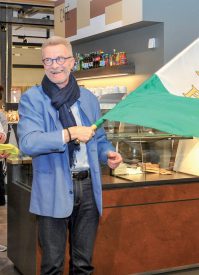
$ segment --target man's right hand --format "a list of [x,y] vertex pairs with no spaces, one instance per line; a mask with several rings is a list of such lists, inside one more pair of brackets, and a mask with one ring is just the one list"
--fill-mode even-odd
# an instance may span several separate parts
[[[68,129],[70,132],[71,136],[71,140],[76,140],[76,139],[80,141],[85,143],[89,141],[95,134],[95,132],[92,127],[82,126],[72,126],[74,127],[69,127]],[[69,140],[70,138],[66,129],[64,129],[64,138],[66,143],[70,141]]]

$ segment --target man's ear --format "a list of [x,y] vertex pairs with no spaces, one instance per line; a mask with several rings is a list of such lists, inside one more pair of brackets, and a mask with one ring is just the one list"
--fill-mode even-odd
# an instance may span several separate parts
[[73,56],[70,61],[70,70],[72,70],[75,64],[75,58]]

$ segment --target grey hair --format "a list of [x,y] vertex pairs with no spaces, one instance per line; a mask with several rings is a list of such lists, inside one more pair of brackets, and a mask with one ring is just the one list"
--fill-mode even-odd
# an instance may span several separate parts
[[72,47],[71,43],[70,42],[70,41],[63,37],[57,36],[53,36],[49,38],[42,44],[42,49],[41,47],[42,53],[44,49],[49,46],[64,45],[72,56],[73,56]]

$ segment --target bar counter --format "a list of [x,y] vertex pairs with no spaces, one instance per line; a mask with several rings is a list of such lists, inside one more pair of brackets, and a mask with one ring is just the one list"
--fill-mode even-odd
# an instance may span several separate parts
[[[94,275],[103,275],[151,274],[193,267],[197,266],[199,262],[199,233],[198,235],[199,221],[198,217],[199,209],[199,178],[184,174],[177,173],[173,175],[173,179],[165,177],[161,179],[159,175],[151,175],[151,179],[135,182],[108,175],[102,175],[103,185],[103,215],[100,221],[100,225],[97,237],[93,261],[95,268]],[[7,163],[8,167],[8,256],[20,272],[25,275],[39,275],[39,269],[41,258],[41,252],[37,240],[36,217],[28,212],[31,188],[32,170],[30,157],[23,159],[8,159]],[[66,259],[64,274],[67,274],[68,267]],[[65,256],[68,260],[68,249]]]

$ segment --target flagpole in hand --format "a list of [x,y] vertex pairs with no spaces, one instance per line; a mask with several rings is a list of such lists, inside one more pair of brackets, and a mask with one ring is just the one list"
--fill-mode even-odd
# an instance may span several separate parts
[[102,117],[99,119],[93,124],[91,126],[92,129],[95,130],[100,127],[101,127],[101,126],[105,121],[106,120]]
[[[96,128],[99,128],[105,121],[105,119],[101,118],[99,119],[95,122],[95,123],[91,125],[91,127],[94,131],[98,129]],[[76,139],[75,142],[75,144],[79,145],[80,144],[80,140],[78,139]]]

